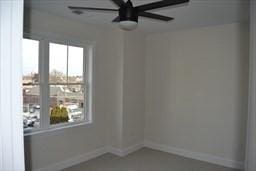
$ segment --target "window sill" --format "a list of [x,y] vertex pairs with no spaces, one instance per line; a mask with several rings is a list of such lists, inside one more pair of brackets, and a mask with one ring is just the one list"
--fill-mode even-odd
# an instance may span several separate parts
[[52,132],[64,130],[68,128],[72,128],[76,127],[87,126],[92,125],[93,122],[91,121],[84,121],[80,122],[72,123],[67,123],[55,125],[48,127],[50,128],[44,129],[36,129],[26,130],[24,131],[24,135],[25,137],[30,136],[41,134],[47,134]]

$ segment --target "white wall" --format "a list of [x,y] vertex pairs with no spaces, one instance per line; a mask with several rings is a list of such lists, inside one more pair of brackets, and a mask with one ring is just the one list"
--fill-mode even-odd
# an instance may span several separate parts
[[145,50],[145,46],[146,42],[145,35],[139,32],[134,31],[132,32],[125,32],[124,37],[124,64],[123,98],[123,147],[125,148],[129,147],[133,145],[139,144],[144,142],[144,129],[145,97],[145,54],[146,56]]
[[[103,39],[101,42],[104,46],[106,48],[101,55],[101,58],[105,58],[106,61],[102,60],[98,63],[102,63],[102,65],[107,65],[107,68],[109,68],[109,73],[103,70],[101,75],[99,79],[103,81],[100,86],[99,90],[99,94],[103,93],[107,93],[107,96],[105,96],[105,104],[108,108],[109,113],[108,122],[108,129],[107,144],[115,148],[121,149],[122,145],[122,137],[123,119],[122,115],[123,107],[123,68],[124,64],[123,47],[123,36],[122,32],[118,31],[114,31],[109,34],[105,34]],[[118,93],[113,94],[109,89],[113,89]],[[108,98],[112,96],[116,97],[114,99]],[[106,78],[110,78],[107,81]],[[108,86],[112,86],[111,88]]]
[[241,24],[229,24],[223,25],[150,35],[147,40],[146,79],[146,113],[145,140],[154,143],[185,150],[199,154],[206,154],[230,161],[244,161],[245,131],[247,109],[248,65],[248,26]]
[[25,16],[25,28],[30,32],[37,32],[54,34],[81,40],[88,40],[96,43],[95,60],[95,74],[94,121],[92,125],[77,127],[44,134],[40,134],[25,138],[27,169],[37,169],[78,156],[108,145],[121,150],[140,143],[145,140],[160,144],[215,156],[236,161],[242,161],[244,157],[244,146],[247,99],[248,65],[248,44],[247,25],[233,24],[158,34],[149,35],[146,41],[146,35],[140,32],[124,32],[117,30],[104,30],[34,10]]
[[[119,150],[123,150],[134,145],[143,144],[144,138],[144,104],[145,96],[144,92],[145,86],[145,47],[146,35],[140,32],[135,31],[131,32],[126,32],[120,31],[115,33],[115,37],[117,38],[115,42],[115,49],[111,50],[106,53],[111,53],[114,51],[120,52],[119,65],[120,69],[118,73],[118,77],[120,82],[118,89],[120,93],[118,97],[119,97],[119,103],[118,112],[113,112],[113,114],[109,121],[110,130],[109,145]],[[109,42],[108,37],[104,40]]]
[[248,112],[247,133],[247,139],[245,167],[245,171],[252,171],[256,170],[256,136],[255,132],[256,128],[256,105],[255,107],[256,99],[256,1],[252,0],[250,2],[250,53],[250,72],[249,91],[249,95],[248,100],[249,98]]
[[[66,129],[54,132],[25,137],[25,142],[26,162],[28,170],[41,168],[81,155],[109,145],[119,150],[123,148],[143,141],[143,123],[144,105],[139,105],[144,103],[144,91],[143,93],[144,85],[144,46],[145,38],[144,34],[136,32],[127,36],[126,33],[119,30],[103,30],[87,25],[79,23],[49,14],[35,10],[28,12],[28,8],[25,17],[25,28],[26,32],[43,34],[57,36],[61,36],[81,40],[91,41],[95,43],[94,74],[94,93],[95,91],[94,104],[95,112],[93,113],[94,123],[90,125]],[[138,76],[133,77],[134,73]],[[131,123],[135,126],[130,127]],[[137,41],[134,45],[133,41]]]
[[107,125],[107,119],[109,115],[118,111],[117,107],[119,91],[116,88],[119,84],[118,76],[116,75],[119,71],[117,67],[118,65],[118,61],[120,57],[118,53],[106,54],[111,46],[111,44],[105,44],[100,40],[103,40],[106,33],[99,29],[74,22],[58,17],[37,11],[32,11],[30,15],[26,15],[25,22],[25,28],[28,28],[32,32],[41,32],[47,34],[48,33],[71,37],[75,39],[92,41],[96,42],[95,66],[94,70],[95,70],[95,93],[94,101],[95,105],[94,119],[94,123],[91,125],[72,128],[45,134],[34,135],[30,137],[25,137],[26,153],[26,161],[30,163],[26,165],[34,169],[39,168],[83,154],[106,145]]

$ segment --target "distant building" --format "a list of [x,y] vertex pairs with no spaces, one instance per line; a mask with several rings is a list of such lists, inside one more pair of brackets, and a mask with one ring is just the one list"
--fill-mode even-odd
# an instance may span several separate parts
[[23,81],[22,79],[23,85],[30,84],[34,84],[39,83],[39,74],[37,73],[30,73],[32,74],[23,76]]
[[[50,86],[50,107],[53,107],[59,104],[69,103],[73,103],[78,104],[79,107],[83,107],[84,99],[84,93],[80,91],[77,91],[77,88],[73,86],[71,89],[71,90],[61,85],[53,85],[55,86]],[[26,104],[39,104],[39,95],[40,93],[39,86],[24,86],[23,89],[23,103]]]

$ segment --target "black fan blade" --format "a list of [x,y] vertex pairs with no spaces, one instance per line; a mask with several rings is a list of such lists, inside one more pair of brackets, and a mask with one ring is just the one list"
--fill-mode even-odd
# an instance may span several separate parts
[[81,10],[96,11],[118,11],[118,9],[114,9],[102,8],[98,8],[84,7],[79,7],[69,6],[68,8],[72,10]]
[[151,13],[147,12],[139,12],[139,16],[145,17],[158,20],[166,21],[170,21],[174,19],[174,18],[161,15]]
[[145,11],[154,9],[161,8],[169,6],[176,5],[184,3],[188,3],[190,1],[188,0],[163,0],[161,1],[155,2],[143,5],[137,6],[136,8],[140,11]]
[[112,0],[116,5],[120,7],[126,3],[122,0]]
[[120,17],[119,16],[115,18],[112,22],[120,22]]

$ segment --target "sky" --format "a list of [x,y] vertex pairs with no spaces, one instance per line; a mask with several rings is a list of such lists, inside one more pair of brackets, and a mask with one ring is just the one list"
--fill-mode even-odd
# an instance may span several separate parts
[[[68,75],[71,76],[82,76],[83,70],[83,48],[71,46],[62,45],[60,44],[50,43],[49,52],[49,60],[50,64],[49,69],[50,71],[55,70],[62,72],[65,74],[67,73],[67,65],[68,67]],[[25,39],[23,39],[23,75],[27,75],[33,72],[34,73],[38,73],[39,64],[38,66],[39,59],[38,61],[39,53],[39,42],[35,40]]]

